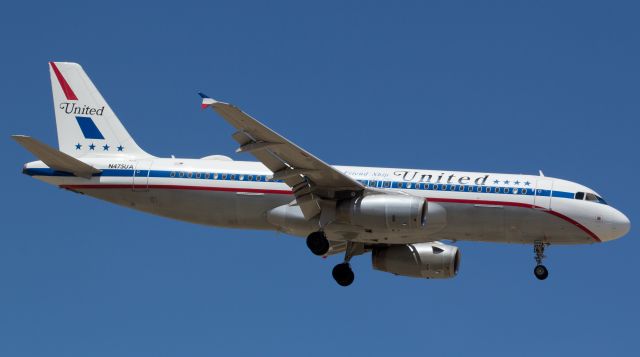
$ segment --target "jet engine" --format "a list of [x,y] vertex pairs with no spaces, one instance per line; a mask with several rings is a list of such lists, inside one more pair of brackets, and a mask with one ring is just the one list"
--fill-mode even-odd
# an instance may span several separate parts
[[460,253],[457,247],[443,244],[429,242],[431,243],[423,243],[377,247],[373,248],[372,253],[372,264],[374,269],[394,274],[412,277],[437,279],[444,278],[453,278],[457,273],[460,262]]
[[338,205],[337,214],[338,221],[358,226],[374,231],[422,230],[427,223],[428,205],[425,199],[410,196],[378,195],[370,195],[349,200]]

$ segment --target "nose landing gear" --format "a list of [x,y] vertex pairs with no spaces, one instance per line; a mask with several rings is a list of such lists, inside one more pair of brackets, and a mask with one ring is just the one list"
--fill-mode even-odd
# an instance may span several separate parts
[[535,259],[537,264],[534,270],[534,274],[538,280],[544,280],[548,277],[549,273],[547,268],[542,264],[543,259],[547,257],[544,254],[545,247],[550,244],[540,241],[534,241],[534,247]]

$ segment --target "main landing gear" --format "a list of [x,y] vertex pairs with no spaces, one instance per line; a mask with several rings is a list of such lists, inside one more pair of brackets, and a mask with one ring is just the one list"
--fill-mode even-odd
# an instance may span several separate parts
[[364,246],[361,244],[351,242],[347,242],[347,246],[343,263],[338,264],[334,267],[332,271],[332,275],[335,280],[339,285],[344,286],[348,286],[353,283],[355,276],[353,271],[351,268],[349,263],[352,257],[357,254],[361,254],[364,250]]
[[541,263],[546,256],[544,254],[545,247],[549,245],[548,243],[544,243],[541,241],[534,241],[534,247],[535,259],[537,264],[534,270],[534,274],[538,280],[544,280],[548,277],[549,273],[546,267]]
[[[335,266],[332,271],[332,276],[339,285],[344,286],[348,286],[353,283],[355,276],[353,271],[350,266],[350,261],[353,256],[362,254],[366,251],[363,243],[346,242],[345,256],[343,262]],[[330,250],[330,243],[323,231],[317,231],[312,233],[307,237],[306,242],[307,246],[312,253],[319,256],[325,255]]]
[[312,232],[307,238],[306,241],[307,246],[313,254],[320,256],[325,255],[329,250],[330,244],[323,231]]

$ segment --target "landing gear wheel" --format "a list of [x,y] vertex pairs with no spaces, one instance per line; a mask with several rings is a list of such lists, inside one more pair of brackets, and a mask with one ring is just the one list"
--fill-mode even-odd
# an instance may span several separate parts
[[353,283],[355,277],[353,272],[349,264],[350,263],[340,263],[333,268],[332,275],[335,280],[339,285],[344,286],[348,286]]
[[547,268],[543,265],[537,265],[534,269],[534,274],[538,280],[545,280],[548,276],[549,273],[548,272]]
[[321,256],[326,254],[329,250],[330,244],[325,235],[323,231],[318,231],[310,234],[306,239],[306,243],[311,252],[316,255]]

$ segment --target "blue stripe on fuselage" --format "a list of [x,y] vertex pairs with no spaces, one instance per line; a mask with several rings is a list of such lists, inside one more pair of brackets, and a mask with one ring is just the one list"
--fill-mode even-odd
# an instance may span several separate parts
[[[528,188],[511,187],[467,185],[451,184],[438,184],[371,180],[358,180],[359,182],[368,187],[390,188],[408,190],[447,191],[465,193],[483,193],[517,195],[534,195],[546,197],[568,198],[573,199],[575,193],[562,191],[556,191]],[[131,177],[135,176],[142,177],[184,179],[190,179],[224,181],[253,182],[276,182],[268,180],[266,175],[252,175],[233,173],[219,173],[184,171],[144,170],[110,169],[103,169],[101,173],[94,174],[93,177]],[[23,173],[32,176],[58,176],[69,177],[74,174],[54,170],[50,168],[28,168],[23,170]],[[251,176],[251,180],[246,179]]]

